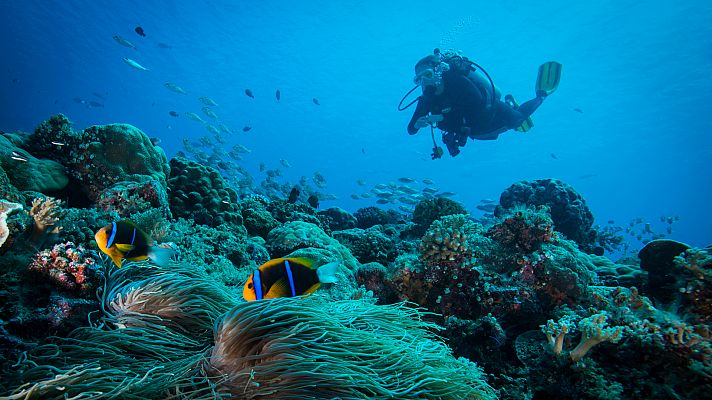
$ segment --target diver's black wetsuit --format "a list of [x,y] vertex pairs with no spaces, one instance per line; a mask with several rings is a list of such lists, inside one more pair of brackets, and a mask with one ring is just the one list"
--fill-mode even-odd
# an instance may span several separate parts
[[474,79],[457,70],[449,70],[442,74],[444,89],[441,94],[436,95],[433,90],[426,90],[419,100],[413,115],[408,125],[408,133],[412,135],[419,131],[415,127],[415,122],[421,117],[430,113],[434,115],[442,114],[445,119],[437,124],[438,128],[448,133],[442,138],[452,156],[459,154],[458,146],[464,146],[468,138],[483,140],[492,140],[497,138],[499,134],[507,130],[519,127],[543,102],[543,97],[538,96],[515,109],[506,103],[498,99],[494,103],[494,111],[488,93],[491,89],[489,82]]

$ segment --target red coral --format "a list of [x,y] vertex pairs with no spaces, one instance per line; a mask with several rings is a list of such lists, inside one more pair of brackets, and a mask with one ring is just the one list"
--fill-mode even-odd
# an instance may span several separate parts
[[47,277],[60,288],[85,295],[91,295],[99,283],[99,265],[98,257],[85,250],[82,246],[76,246],[71,242],[56,244],[51,250],[45,249],[38,253],[33,261],[28,267],[32,271],[39,273]]

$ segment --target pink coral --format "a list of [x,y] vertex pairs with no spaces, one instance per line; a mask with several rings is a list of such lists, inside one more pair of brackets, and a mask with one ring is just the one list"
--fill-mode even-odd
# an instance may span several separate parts
[[50,280],[63,289],[87,295],[91,295],[94,289],[99,284],[98,260],[97,256],[93,255],[81,246],[76,246],[71,242],[56,244],[51,250],[45,249],[38,253],[33,261],[28,267],[32,271],[37,272],[50,278]]

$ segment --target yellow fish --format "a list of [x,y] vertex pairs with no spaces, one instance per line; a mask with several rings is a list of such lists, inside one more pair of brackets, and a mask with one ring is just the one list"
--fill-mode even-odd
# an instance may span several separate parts
[[336,273],[339,266],[339,262],[332,262],[315,269],[313,261],[305,258],[277,258],[262,264],[248,279],[244,286],[243,295],[244,299],[248,301],[284,297],[293,297],[310,294],[317,290],[322,283],[337,283]]
[[155,246],[150,236],[140,229],[132,222],[128,220],[113,222],[97,231],[95,235],[95,239],[100,250],[109,256],[118,267],[122,267],[122,260],[125,259],[131,261],[141,261],[149,259],[159,266],[167,266],[174,253],[173,249],[159,247]]

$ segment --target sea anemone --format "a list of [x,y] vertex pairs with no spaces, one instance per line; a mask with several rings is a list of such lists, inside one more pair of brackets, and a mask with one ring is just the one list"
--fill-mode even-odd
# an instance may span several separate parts
[[402,304],[380,306],[359,300],[329,301],[319,295],[306,298],[284,298],[239,304],[217,322],[215,332],[215,345],[204,367],[219,394],[238,395],[246,399],[261,398],[279,393],[280,398],[298,399],[339,398],[426,398],[479,399],[492,397],[492,389],[484,382],[481,372],[474,363],[453,357],[446,345],[430,331],[437,327],[422,320],[422,312]]

